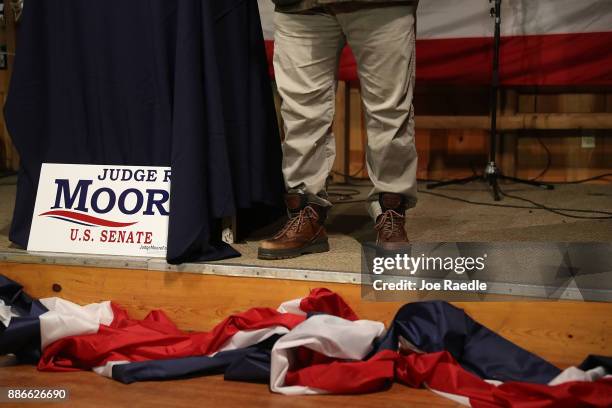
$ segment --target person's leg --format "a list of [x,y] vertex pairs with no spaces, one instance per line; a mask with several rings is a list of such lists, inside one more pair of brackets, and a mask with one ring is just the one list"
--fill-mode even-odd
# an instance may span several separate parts
[[[357,61],[367,124],[368,144],[366,154],[368,171],[374,187],[369,196],[368,211],[378,225],[380,241],[381,233],[390,234],[390,239],[405,241],[403,216],[406,209],[414,206],[417,200],[416,189],[417,156],[414,139],[414,112],[412,103],[415,73],[415,6],[409,5],[359,8],[355,10],[335,13]],[[395,231],[391,231],[384,224],[388,220]],[[397,219],[389,210],[401,215],[401,219]],[[401,222],[402,230],[395,228],[398,224],[394,219]]]
[[309,201],[325,206],[332,205],[320,196],[325,196],[325,184],[335,158],[335,143],[332,127],[335,108],[335,97],[338,56],[344,45],[344,36],[335,16],[326,13],[294,14],[276,12],[275,17],[276,24],[274,64],[277,87],[282,101],[281,108],[285,137],[283,144],[283,172],[287,190],[291,192],[307,193]]
[[294,257],[309,253],[322,252],[330,250],[325,229],[323,225],[327,211],[331,204],[326,198],[325,185],[335,157],[335,141],[331,130],[335,107],[336,74],[339,54],[344,44],[344,36],[335,16],[325,13],[295,14],[275,13],[276,30],[274,64],[277,87],[282,101],[281,108],[285,137],[283,144],[283,172],[288,193],[286,201],[290,219],[286,225],[272,238],[261,242],[258,254],[261,259],[281,259]]

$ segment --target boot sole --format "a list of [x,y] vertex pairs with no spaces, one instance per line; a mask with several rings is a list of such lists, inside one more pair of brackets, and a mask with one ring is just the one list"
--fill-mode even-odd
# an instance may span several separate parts
[[328,252],[330,249],[328,241],[315,242],[301,248],[291,249],[266,249],[258,248],[258,259],[267,260],[276,260],[296,258],[303,255]]

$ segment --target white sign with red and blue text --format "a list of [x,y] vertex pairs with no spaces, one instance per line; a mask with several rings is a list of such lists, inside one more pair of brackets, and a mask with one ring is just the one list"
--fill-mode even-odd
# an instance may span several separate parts
[[28,245],[28,251],[159,257],[165,257],[167,248],[167,238],[170,198],[170,180],[171,172],[169,167],[124,166],[58,164],[44,163],[42,167]]

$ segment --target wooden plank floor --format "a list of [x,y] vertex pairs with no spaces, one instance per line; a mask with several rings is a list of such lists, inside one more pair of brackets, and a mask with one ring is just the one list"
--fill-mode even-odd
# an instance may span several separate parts
[[[373,394],[350,396],[311,396],[289,397],[271,393],[266,385],[224,381],[222,376],[203,377],[176,381],[139,383],[124,385],[90,372],[78,373],[38,373],[34,367],[0,367],[0,386],[36,387],[59,387],[69,389],[69,400],[61,403],[35,404],[25,403],[21,406],[44,406],[55,407],[64,406],[73,408],[88,407],[101,407],[108,408],[128,406],[132,408],[143,407],[159,408],[214,407],[240,408],[245,407],[295,408],[308,407],[335,407],[368,408],[372,407],[397,408],[415,407],[420,408],[457,407],[457,404],[440,397],[425,389],[411,389],[401,385],[394,385],[390,390]],[[3,408],[10,405],[0,404]]]
[[[59,296],[81,304],[111,299],[123,306],[136,318],[142,318],[152,309],[162,309],[183,329],[208,330],[229,314],[257,306],[277,307],[282,301],[305,296],[311,288],[325,286],[343,296],[361,318],[383,321],[388,324],[402,303],[363,302],[359,285],[204,275],[188,273],[169,273],[148,271],[8,263],[0,263],[0,273],[22,283],[30,294],[36,297]],[[221,377],[210,377],[160,383],[156,382],[122,385],[88,372],[78,373],[39,373],[32,367],[0,367],[0,386],[22,386],[68,387],[72,394],[70,407],[124,406],[127,400],[131,406],[170,406],[174,407],[201,406],[311,406],[324,404],[328,406],[445,407],[456,405],[425,390],[413,390],[396,384],[390,391],[364,396],[328,396],[289,398],[270,393],[265,385],[224,382]],[[589,354],[612,355],[612,303],[559,302],[488,302],[456,303],[474,318],[512,341],[563,368],[578,364]]]

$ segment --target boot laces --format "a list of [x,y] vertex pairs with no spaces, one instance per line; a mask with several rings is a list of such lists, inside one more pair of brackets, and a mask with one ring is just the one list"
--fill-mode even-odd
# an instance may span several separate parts
[[320,218],[318,214],[311,206],[307,206],[299,212],[296,216],[290,218],[283,228],[279,232],[274,238],[279,238],[291,231],[297,232],[299,233],[307,220],[312,220],[316,221]]
[[381,215],[380,220],[376,223],[375,228],[381,232],[382,236],[386,239],[396,236],[400,236],[402,232],[405,216],[393,210],[387,210]]

